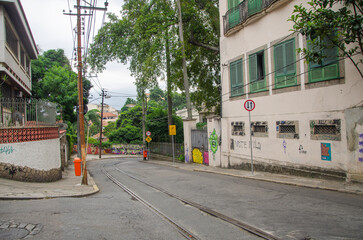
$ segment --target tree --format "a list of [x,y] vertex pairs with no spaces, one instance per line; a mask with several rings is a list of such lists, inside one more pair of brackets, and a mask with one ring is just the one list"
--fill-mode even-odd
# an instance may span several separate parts
[[[139,0],[126,0],[123,6],[122,18],[118,19],[115,15],[109,14],[109,20],[99,32],[90,48],[89,61],[91,67],[97,71],[102,71],[106,63],[113,60],[130,64],[130,70],[136,81],[136,85],[142,90],[153,87],[156,83],[157,79],[166,73],[167,78],[168,92],[167,96],[171,99],[171,92],[177,89],[184,90],[181,68],[181,54],[179,48],[177,28],[177,15],[172,1],[156,0],[143,1]],[[192,98],[197,106],[210,108],[220,102],[219,57],[218,51],[219,33],[218,1],[198,0],[200,1],[183,1],[183,19],[186,23],[185,34],[190,41],[186,42],[186,54],[188,65],[189,78],[193,89]],[[169,100],[169,105],[171,110],[171,101]]]
[[[290,20],[294,22],[293,31],[300,33],[309,38],[308,43],[314,47],[308,48],[298,49],[298,51],[303,53],[308,62],[312,62],[321,63],[322,59],[326,58],[323,49],[335,47],[339,49],[343,56],[349,58],[363,79],[363,74],[359,67],[363,62],[362,56],[363,52],[363,0],[312,0],[308,3],[310,6],[309,10],[301,5],[296,5]],[[355,55],[358,55],[358,60],[356,60]],[[326,39],[329,41],[322,41],[322,39]]]
[[[63,115],[63,119],[72,123],[76,122],[76,115],[74,109],[78,105],[77,74],[73,72],[69,64],[69,62],[62,49],[56,50],[49,50],[40,55],[38,59],[32,61],[32,97],[44,99],[60,104],[62,107]],[[86,104],[88,100],[89,92],[92,86],[91,83],[87,79],[83,79],[84,99]]]
[[135,100],[131,98],[127,98],[124,105],[121,109],[121,112],[124,112],[128,110],[129,109],[128,105],[131,104],[136,104],[136,100]]
[[89,111],[85,114],[85,120],[88,124],[89,120],[90,122],[91,120],[92,124],[90,127],[90,136],[92,136],[100,132],[100,126],[101,122],[100,111],[97,109],[93,109]]

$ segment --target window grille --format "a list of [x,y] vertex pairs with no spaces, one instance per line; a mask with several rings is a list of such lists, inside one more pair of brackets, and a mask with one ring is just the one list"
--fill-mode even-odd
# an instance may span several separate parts
[[331,135],[335,135],[339,132],[338,131],[335,125],[315,125],[314,128],[314,134],[320,134]]
[[279,126],[280,130],[280,133],[296,133],[295,125],[281,125]]
[[254,132],[258,132],[263,133],[268,132],[266,130],[266,126],[254,126]]

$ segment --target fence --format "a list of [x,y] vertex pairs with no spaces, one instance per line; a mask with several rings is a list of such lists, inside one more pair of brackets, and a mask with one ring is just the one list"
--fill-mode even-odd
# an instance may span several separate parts
[[55,103],[50,102],[43,100],[34,99],[12,98],[0,98],[0,127],[3,128],[19,127],[28,126],[54,126],[56,122],[57,110],[60,109],[60,105]]
[[[173,154],[172,143],[158,142],[150,142],[150,152],[153,153],[154,153],[167,156],[173,156]],[[183,157],[184,160],[184,156],[183,143],[174,143],[174,150],[175,158],[178,158],[181,154]]]

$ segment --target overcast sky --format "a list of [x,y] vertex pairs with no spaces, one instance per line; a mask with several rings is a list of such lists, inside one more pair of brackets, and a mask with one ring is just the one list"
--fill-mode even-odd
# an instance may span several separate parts
[[[76,28],[76,16],[70,17],[63,14],[63,9],[68,13],[70,8],[74,14],[76,10],[73,5],[76,5],[76,0],[20,0],[24,10],[36,43],[42,51],[46,51],[50,49],[64,49],[66,56],[71,60],[73,49],[72,27]],[[119,110],[124,105],[125,97],[117,97],[115,96],[129,95],[136,96],[136,88],[134,84],[134,80],[126,66],[114,62],[107,64],[105,72],[98,74],[98,78],[102,87],[110,91],[113,96],[109,99],[105,99],[105,103],[109,104]],[[119,14],[123,0],[108,0],[108,12]],[[101,99],[96,99],[99,98],[100,89],[95,82],[91,81],[94,87],[91,91],[93,103],[100,103]],[[97,11],[96,18],[96,30],[101,26],[103,15],[103,11]],[[98,1],[97,7],[104,7],[105,0]]]

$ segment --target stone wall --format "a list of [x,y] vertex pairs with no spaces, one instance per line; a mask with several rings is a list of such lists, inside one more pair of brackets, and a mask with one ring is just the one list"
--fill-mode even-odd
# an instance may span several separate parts
[[0,178],[3,178],[15,180],[29,182],[49,182],[56,181],[62,178],[62,172],[60,168],[56,168],[48,170],[40,170],[32,168],[20,166],[15,165],[7,163],[0,163]]

